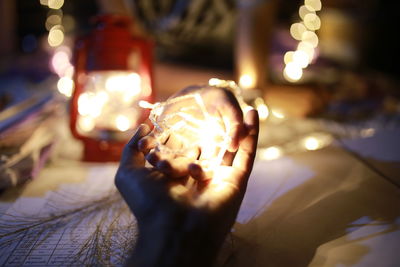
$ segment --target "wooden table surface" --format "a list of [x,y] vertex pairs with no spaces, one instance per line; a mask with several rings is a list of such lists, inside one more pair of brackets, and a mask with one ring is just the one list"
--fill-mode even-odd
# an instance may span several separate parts
[[[311,151],[288,155],[276,160],[270,161],[257,160],[250,180],[245,198],[232,234],[233,245],[229,248],[224,266],[369,266],[400,266],[400,159],[381,160],[369,155],[364,155],[359,151],[350,152],[339,145],[335,143],[319,151]],[[38,178],[21,188],[8,190],[0,196],[0,211],[4,211],[18,199],[26,197],[41,198],[49,191],[56,190],[63,184],[78,185],[84,181],[92,168],[102,164],[88,164],[72,160],[62,161],[55,159],[41,171]],[[399,151],[397,142],[387,144],[371,139],[372,144],[392,151],[394,155]],[[164,81],[174,79],[168,73],[169,68],[161,66],[156,71]],[[170,84],[158,95],[161,100],[175,90],[175,85]],[[73,155],[80,148],[76,143],[68,148]],[[200,84],[209,73],[197,78]],[[169,73],[182,73],[182,70]],[[230,75],[220,74],[226,78]],[[349,142],[346,147],[352,147]]]

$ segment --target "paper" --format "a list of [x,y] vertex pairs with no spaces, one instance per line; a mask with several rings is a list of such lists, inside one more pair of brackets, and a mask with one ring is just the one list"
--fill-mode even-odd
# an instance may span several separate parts
[[122,266],[137,235],[136,230],[136,223],[126,205],[121,199],[114,186],[115,165],[107,165],[92,168],[86,181],[80,184],[65,185],[55,192],[49,192],[44,198],[21,198],[16,201],[1,218],[1,235],[20,229],[28,229],[13,235],[2,237],[0,241],[1,246],[0,265],[18,265],[57,266],[107,265]]
[[[7,210],[7,215],[3,215],[0,221],[0,235],[8,231],[30,226],[46,218],[63,215],[57,219],[22,232],[20,234],[0,239],[1,248],[0,265],[32,265],[45,266],[68,265],[72,266],[93,265],[109,265],[118,266],[123,265],[137,235],[136,224],[132,215],[125,203],[121,199],[114,186],[114,177],[117,165],[105,165],[91,168],[87,180],[82,183],[64,185],[58,190],[48,193],[44,198],[20,198]],[[288,157],[272,161],[256,161],[238,217],[237,222],[244,224],[262,212],[272,201],[288,191],[303,183],[314,175],[312,171],[306,167],[296,163]]]
[[303,183],[314,176],[314,172],[307,167],[294,162],[293,160],[287,157],[276,160],[268,161],[259,160],[255,162],[248,184],[245,196],[238,214],[236,221],[242,224],[245,224],[262,212],[276,199],[280,196]]

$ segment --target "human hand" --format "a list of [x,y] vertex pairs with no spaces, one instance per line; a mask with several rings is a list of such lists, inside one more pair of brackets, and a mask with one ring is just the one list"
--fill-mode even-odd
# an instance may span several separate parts
[[234,94],[228,89],[214,86],[190,86],[178,92],[170,97],[170,98],[197,93],[201,96],[206,106],[207,111],[212,115],[217,115],[222,117],[223,121],[227,123],[227,128],[229,129],[229,133],[228,133],[232,140],[230,145],[228,148],[229,151],[234,152],[237,150],[240,138],[242,133],[244,129],[243,120],[243,114],[240,106]]
[[[227,89],[218,87],[208,86],[192,86],[182,90],[169,98],[167,102],[163,104],[163,108],[156,111],[157,116],[153,118],[159,126],[153,133],[143,138],[139,145],[141,149],[150,147],[155,149],[148,154],[147,158],[150,163],[161,171],[181,177],[187,175],[189,163],[197,159],[202,163],[209,162],[210,158],[215,158],[214,162],[219,163],[220,158],[216,155],[221,151],[221,156],[227,148],[230,152],[235,152],[238,146],[239,140],[244,131],[243,116],[239,103],[233,93]],[[187,124],[182,131],[168,131],[169,127],[180,124],[183,122]],[[165,153],[165,149],[175,151],[174,153]],[[163,144],[162,147],[153,145],[157,142]],[[199,122],[194,128],[189,126]],[[162,130],[160,136],[160,126]],[[155,134],[159,137],[154,138]],[[190,128],[188,131],[186,127]]]
[[[189,176],[179,177],[160,172],[155,168],[145,166],[147,150],[139,148],[139,142],[152,130],[146,125],[140,126],[135,135],[127,145],[123,153],[120,166],[117,173],[115,182],[122,195],[138,221],[139,237],[130,263],[140,266],[209,266],[213,262],[224,239],[233,224],[245,192],[248,180],[253,164],[256,150],[258,134],[258,116],[256,111],[252,110],[246,116],[244,125],[245,134],[238,144],[238,149],[233,158],[231,165],[217,167],[211,180],[200,180],[193,184],[188,183]],[[194,177],[201,177],[198,169],[194,168]]]

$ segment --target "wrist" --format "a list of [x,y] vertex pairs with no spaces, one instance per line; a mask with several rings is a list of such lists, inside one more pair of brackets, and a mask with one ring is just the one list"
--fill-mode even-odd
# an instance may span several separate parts
[[224,237],[218,236],[216,232],[211,230],[209,224],[197,223],[191,223],[184,220],[175,220],[175,224],[163,225],[155,221],[152,226],[148,224],[143,227],[139,227],[139,236],[133,252],[128,264],[132,266],[212,266],[218,253]]

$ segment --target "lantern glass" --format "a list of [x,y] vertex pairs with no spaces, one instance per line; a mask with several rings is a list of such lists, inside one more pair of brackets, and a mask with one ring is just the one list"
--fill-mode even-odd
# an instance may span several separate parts
[[84,84],[82,92],[79,96],[78,101],[78,112],[77,129],[80,135],[93,138],[105,140],[113,140],[117,141],[126,140],[131,133],[132,128],[135,127],[140,115],[137,108],[134,108],[139,100],[145,95],[148,88],[144,88],[142,79],[138,73],[131,71],[93,71],[81,78],[85,80],[82,84]]

